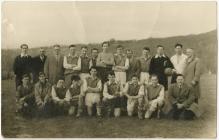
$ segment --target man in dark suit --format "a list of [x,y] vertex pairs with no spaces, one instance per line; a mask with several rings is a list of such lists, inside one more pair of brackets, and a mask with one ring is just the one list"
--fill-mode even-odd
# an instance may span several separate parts
[[23,44],[20,46],[21,50],[21,54],[16,57],[14,61],[13,68],[13,70],[15,74],[16,78],[15,77],[16,88],[16,90],[18,86],[22,84],[22,76],[25,74],[27,74],[31,76],[31,84],[32,82],[33,77],[32,74],[32,58],[29,54],[28,56],[28,46],[27,44]]
[[158,76],[159,82],[161,84],[165,87],[165,90],[169,89],[168,88],[168,83],[167,74],[165,72],[166,68],[169,68],[170,70],[174,69],[173,65],[170,60],[168,56],[165,55],[164,51],[164,47],[160,45],[158,45],[157,48],[157,53],[156,55],[152,57],[149,69],[149,73],[150,75],[154,74]]
[[38,80],[39,74],[39,72],[43,72],[44,70],[44,66],[47,56],[45,54],[45,50],[44,48],[40,48],[40,54],[33,58],[33,68],[34,66],[33,75],[33,81],[35,84]]

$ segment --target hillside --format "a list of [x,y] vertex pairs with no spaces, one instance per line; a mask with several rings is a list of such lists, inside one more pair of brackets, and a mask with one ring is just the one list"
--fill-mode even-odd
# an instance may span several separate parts
[[[138,56],[141,54],[141,49],[146,46],[148,46],[151,50],[152,54],[154,54],[156,49],[156,46],[159,44],[165,46],[165,51],[168,56],[172,56],[174,52],[174,46],[176,43],[180,43],[184,45],[184,49],[190,47],[194,48],[198,57],[200,57],[203,62],[205,72],[208,70],[212,71],[214,74],[217,70],[217,32],[218,31],[214,30],[209,32],[196,35],[179,36],[163,38],[151,38],[139,40],[124,40],[126,41],[112,39],[110,40],[111,46],[111,51],[113,51],[114,53],[117,44],[125,45],[125,49],[131,49],[135,51],[135,55]],[[8,49],[2,49],[2,72],[8,72],[12,71],[12,66],[15,56],[19,54],[20,53],[19,49],[10,50]],[[89,43],[91,44],[78,44],[78,46],[84,45],[88,45],[89,49],[95,47],[101,49],[101,48],[100,44],[95,44]],[[33,56],[37,55],[38,51],[38,48],[34,48],[29,50],[29,54]],[[62,54],[66,54],[68,50],[67,49],[67,45],[62,45]],[[52,52],[51,47],[47,47],[47,55],[51,55]],[[78,47],[79,51],[80,47]]]

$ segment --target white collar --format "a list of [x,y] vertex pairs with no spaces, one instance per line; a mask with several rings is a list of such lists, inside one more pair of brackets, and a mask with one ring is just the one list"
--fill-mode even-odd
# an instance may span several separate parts
[[21,57],[27,57],[28,55],[29,54],[25,54],[21,53]]
[[160,56],[161,55],[156,54],[155,57],[155,58],[162,57],[166,57],[166,55],[164,54]]

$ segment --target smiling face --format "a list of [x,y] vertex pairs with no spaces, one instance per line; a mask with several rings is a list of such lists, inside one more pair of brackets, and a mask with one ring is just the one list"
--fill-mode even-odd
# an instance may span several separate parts
[[82,48],[81,52],[82,56],[86,56],[87,54],[87,48]]
[[193,49],[188,48],[190,49],[186,49],[186,53],[189,58],[193,56],[194,54],[194,53]]
[[176,81],[178,85],[182,85],[184,83],[184,79],[183,76],[177,76],[177,77]]
[[115,82],[115,75],[110,75],[109,73],[108,78],[108,80],[111,82]]
[[58,79],[57,86],[60,87],[64,87],[64,80],[60,79],[59,81]]
[[147,50],[143,49],[142,54],[144,56],[148,56],[150,52],[151,51]]
[[30,81],[29,77],[24,77],[22,80],[23,85],[28,85],[29,81]]
[[91,54],[93,58],[97,58],[98,56],[98,51],[96,50],[92,50]]
[[42,47],[40,50],[40,56],[45,56],[45,51]]
[[28,52],[28,47],[25,45],[24,44],[21,48],[21,53],[23,54],[27,54]]
[[152,76],[151,79],[152,85],[155,86],[158,84],[158,80],[157,76]]
[[96,77],[97,73],[97,70],[95,68],[91,68],[90,72],[91,76]]
[[138,77],[134,76],[133,78],[132,76],[132,83],[134,84],[138,84]]

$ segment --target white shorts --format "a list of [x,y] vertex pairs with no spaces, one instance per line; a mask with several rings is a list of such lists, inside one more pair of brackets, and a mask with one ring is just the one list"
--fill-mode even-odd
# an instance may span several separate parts
[[100,94],[98,93],[87,93],[85,97],[85,105],[91,107],[92,107],[92,105],[96,103],[99,104],[100,102]]
[[129,111],[133,112],[136,107],[138,103],[138,99],[128,99],[127,102],[127,111]]
[[149,73],[147,72],[141,72],[140,75],[140,82],[142,83],[149,84]]
[[86,79],[86,77],[90,76],[90,74],[88,73],[80,73],[80,77],[82,81]]
[[125,85],[126,81],[126,72],[115,72],[115,75],[116,81],[121,81],[119,82],[123,85]]

